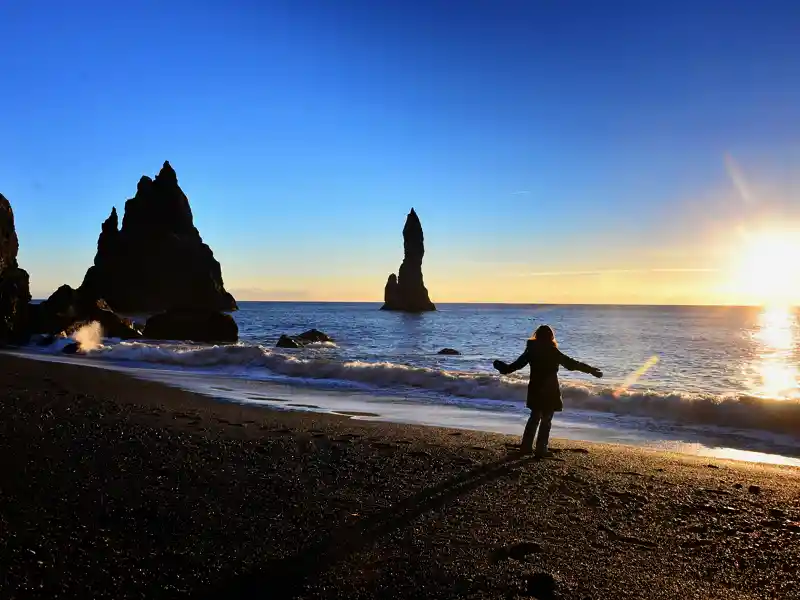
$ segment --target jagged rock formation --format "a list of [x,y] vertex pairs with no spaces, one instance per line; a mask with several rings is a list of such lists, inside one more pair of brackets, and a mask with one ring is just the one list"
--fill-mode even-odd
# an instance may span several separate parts
[[143,336],[130,319],[118,316],[112,311],[104,300],[89,300],[68,285],[62,285],[44,302],[30,307],[30,328],[32,332],[51,336],[59,334],[70,335],[83,326],[95,321],[100,324],[103,336],[124,339],[135,339]]
[[403,230],[404,246],[404,258],[397,275],[391,273],[385,288],[385,302],[381,310],[388,310],[412,312],[436,311],[435,305],[431,301],[423,281],[422,264],[424,253],[424,238],[421,224],[413,207],[408,216]]
[[204,343],[232,343],[238,341],[238,327],[234,319],[228,314],[200,309],[174,309],[152,316],[147,320],[144,331],[144,337],[153,340],[185,340]]
[[276,344],[277,348],[290,348],[295,349],[302,348],[309,344],[316,343],[320,343],[333,342],[333,338],[315,328],[294,336],[282,334]]
[[28,305],[31,299],[29,291],[29,274],[18,266],[17,259],[19,245],[15,227],[13,213],[9,201],[0,193],[0,344],[11,343],[23,343],[28,339],[27,322]]
[[102,226],[94,265],[87,272],[79,291],[83,298],[92,300],[103,299],[116,311],[127,314],[159,312],[179,307],[215,311],[229,311],[237,308],[234,298],[224,289],[220,266],[194,226],[192,212],[187,198],[178,184],[177,174],[166,161],[155,179],[144,176],[140,179],[135,196],[126,202],[121,229],[115,207]]

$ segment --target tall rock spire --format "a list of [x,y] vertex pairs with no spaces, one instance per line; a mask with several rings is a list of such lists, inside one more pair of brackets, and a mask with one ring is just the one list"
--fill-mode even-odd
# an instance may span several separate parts
[[391,273],[385,288],[385,303],[381,310],[390,310],[410,312],[422,312],[437,310],[429,298],[428,292],[424,285],[422,271],[422,263],[424,255],[424,236],[420,220],[413,207],[408,215],[403,229],[404,247],[404,257],[397,276]]

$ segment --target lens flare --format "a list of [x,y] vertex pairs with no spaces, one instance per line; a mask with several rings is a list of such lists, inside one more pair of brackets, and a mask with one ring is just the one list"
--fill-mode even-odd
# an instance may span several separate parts
[[659,362],[658,356],[653,355],[641,366],[627,377],[619,387],[613,393],[614,397],[618,397],[634,384],[650,369]]

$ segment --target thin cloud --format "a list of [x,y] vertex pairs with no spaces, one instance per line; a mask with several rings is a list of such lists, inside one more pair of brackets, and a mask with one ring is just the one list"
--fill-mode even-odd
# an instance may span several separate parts
[[694,273],[715,272],[719,269],[711,268],[650,268],[648,269],[609,269],[587,270],[561,271],[546,271],[515,273],[509,275],[513,277],[561,277],[584,276],[595,276],[613,274],[655,273]]
[[522,277],[550,277],[573,276],[587,276],[609,274],[631,273],[638,272],[640,270],[632,269],[606,269],[602,270],[586,270],[564,271],[542,271],[522,273],[517,273],[513,276]]
[[647,271],[654,272],[684,272],[691,273],[698,272],[696,273],[709,272],[717,272],[720,270],[716,268],[654,268]]
[[519,190],[511,193],[511,195],[527,195],[531,194],[531,191],[527,190]]

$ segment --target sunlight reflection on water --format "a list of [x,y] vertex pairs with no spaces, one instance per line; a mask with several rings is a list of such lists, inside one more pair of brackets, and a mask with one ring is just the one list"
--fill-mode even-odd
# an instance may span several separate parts
[[773,398],[796,399],[800,398],[798,387],[799,372],[796,364],[795,355],[798,345],[798,330],[797,317],[792,309],[784,307],[766,307],[759,316],[757,328],[753,334],[753,339],[756,345],[753,361],[748,367],[750,387],[754,395]]

